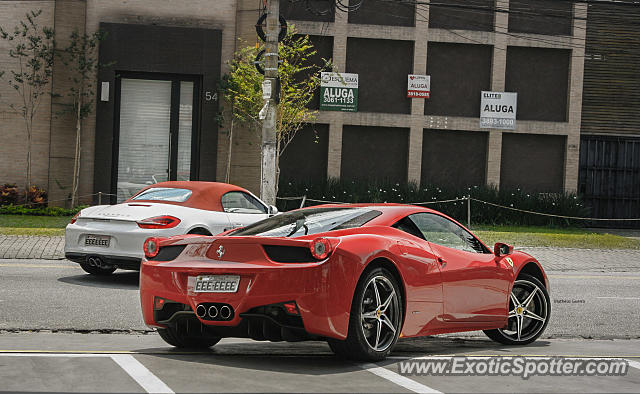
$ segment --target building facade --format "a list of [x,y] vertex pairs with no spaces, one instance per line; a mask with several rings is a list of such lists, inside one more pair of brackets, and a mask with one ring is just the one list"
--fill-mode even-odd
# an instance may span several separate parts
[[[487,184],[505,188],[522,188],[536,192],[586,192],[590,181],[582,179],[580,145],[596,134],[637,136],[637,116],[628,115],[623,132],[603,128],[592,108],[602,87],[595,87],[592,66],[593,53],[585,54],[590,42],[601,36],[588,28],[590,6],[587,2],[540,0],[444,0],[430,6],[410,1],[385,1],[365,0],[356,12],[327,9],[328,1],[292,2],[281,0],[281,14],[302,34],[309,35],[318,50],[318,58],[331,58],[336,71],[359,74],[358,113],[320,111],[316,123],[301,130],[281,158],[281,180],[317,181],[332,177],[346,180],[380,178],[459,187]],[[86,201],[95,201],[94,193],[114,194],[117,201],[144,184],[169,179],[225,180],[228,168],[229,181],[259,191],[260,163],[260,134],[240,129],[230,142],[229,125],[221,119],[216,87],[238,45],[256,45],[255,23],[262,12],[262,0],[123,1],[119,0],[0,1],[0,25],[8,28],[30,9],[43,9],[40,22],[55,28],[57,44],[62,47],[73,29],[90,33],[101,29],[109,34],[99,47],[100,62],[111,65],[101,69],[97,77],[96,110],[84,123],[80,193]],[[33,167],[34,183],[48,187],[50,201],[64,201],[69,197],[74,153],[75,122],[69,117],[56,116],[65,98],[46,99],[36,121]],[[2,182],[24,182],[25,155],[21,119],[4,107],[0,111],[0,131],[4,140],[0,146]],[[516,126],[514,130],[480,129],[480,91],[514,92],[518,93]],[[407,98],[407,74],[423,74],[431,76],[431,98]],[[51,92],[62,95],[66,90],[67,69],[59,62],[55,64]],[[0,68],[11,65],[5,42],[0,40]],[[0,99],[10,101],[16,97],[5,85],[0,85]]]

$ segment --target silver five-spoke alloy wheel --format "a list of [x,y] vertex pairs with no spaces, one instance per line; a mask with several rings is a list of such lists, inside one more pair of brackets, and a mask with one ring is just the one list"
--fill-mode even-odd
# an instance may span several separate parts
[[507,327],[498,330],[502,335],[511,340],[517,342],[524,342],[538,335],[545,326],[549,313],[549,306],[543,290],[536,284],[528,280],[520,279],[515,281],[510,297],[509,307],[508,322]]
[[401,312],[400,299],[391,282],[386,276],[378,275],[370,279],[365,287],[364,297],[362,299],[360,326],[369,347],[375,351],[382,352],[388,349],[394,342],[396,337],[396,333],[399,329]]

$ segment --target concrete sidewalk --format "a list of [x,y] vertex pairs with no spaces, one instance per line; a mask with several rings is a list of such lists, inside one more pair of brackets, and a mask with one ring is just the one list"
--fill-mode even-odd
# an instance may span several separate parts
[[64,236],[14,236],[0,235],[0,258],[9,259],[64,259]]
[[[613,250],[593,249],[534,247],[517,248],[530,254],[535,257],[542,263],[546,270],[561,271],[627,272],[640,272],[640,250],[622,249]],[[64,237],[28,236],[6,236],[0,235],[0,258],[7,259],[64,259]]]

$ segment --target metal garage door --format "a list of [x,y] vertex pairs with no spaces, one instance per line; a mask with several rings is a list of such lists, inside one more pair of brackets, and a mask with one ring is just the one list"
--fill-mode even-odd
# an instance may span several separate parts
[[[591,216],[598,218],[635,218],[640,217],[640,138],[612,136],[590,135],[581,136],[579,180],[579,191],[587,206],[591,208]],[[593,222],[593,226],[624,228],[640,228],[640,221],[627,222],[619,221],[612,221],[608,222]]]

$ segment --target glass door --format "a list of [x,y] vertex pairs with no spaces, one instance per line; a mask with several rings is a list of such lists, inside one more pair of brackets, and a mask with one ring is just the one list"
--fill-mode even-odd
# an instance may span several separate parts
[[169,180],[191,180],[193,172],[192,163],[194,147],[195,113],[194,109],[195,85],[194,81],[185,81],[178,78],[158,79],[124,78],[120,79],[119,95],[120,99],[118,126],[117,177],[116,188],[117,202],[124,201],[140,189],[148,185]]

